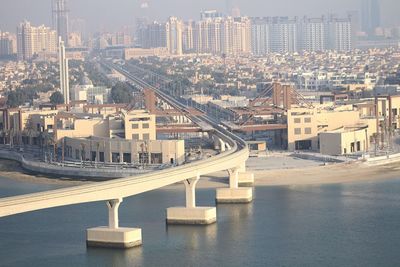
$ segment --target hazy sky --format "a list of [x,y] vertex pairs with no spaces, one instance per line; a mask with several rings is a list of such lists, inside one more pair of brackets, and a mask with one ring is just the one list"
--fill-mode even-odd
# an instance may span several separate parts
[[[179,16],[185,19],[198,19],[200,10],[209,9],[217,9],[225,13],[228,1],[235,2],[240,9],[243,15],[254,16],[274,16],[285,15],[292,16],[296,15],[301,16],[305,15],[314,16],[330,13],[344,14],[349,10],[359,10],[361,0],[146,0],[69,0],[70,18],[81,18],[85,19],[90,30],[96,30],[100,29],[111,30],[117,30],[124,25],[132,25],[137,17],[147,13],[151,19],[163,20],[171,15]],[[51,0],[0,0],[0,30],[15,31],[16,25],[25,18],[35,24],[42,24],[51,25]],[[397,12],[400,10],[400,0],[381,0],[381,5],[382,21],[384,25],[400,25],[400,17]],[[148,2],[149,7],[146,11],[140,8],[141,2]]]

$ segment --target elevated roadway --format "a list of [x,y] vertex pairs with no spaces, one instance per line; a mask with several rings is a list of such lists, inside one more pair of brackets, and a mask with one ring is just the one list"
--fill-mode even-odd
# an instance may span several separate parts
[[[109,212],[109,226],[105,227],[89,229],[87,233],[87,239],[88,245],[127,247],[141,244],[141,230],[134,228],[120,228],[118,224],[118,207],[124,198],[153,190],[176,183],[184,181],[186,186],[186,207],[175,210],[167,211],[167,216],[171,216],[170,221],[187,223],[200,222],[213,222],[215,216],[215,208],[197,209],[195,202],[195,185],[201,176],[220,171],[228,171],[230,175],[230,187],[216,195],[223,202],[252,201],[252,192],[248,189],[238,188],[239,173],[244,174],[244,165],[249,156],[249,152],[245,141],[218,125],[218,123],[204,115],[191,117],[190,113],[185,113],[191,120],[202,128],[209,131],[221,141],[221,153],[210,158],[176,167],[141,175],[104,182],[37,193],[4,198],[0,198],[0,217],[8,216],[31,211],[90,202],[106,201]],[[185,112],[186,107],[178,101],[167,94],[138,79],[122,68],[114,65],[109,65],[137,84],[150,88],[159,94],[175,108]]]

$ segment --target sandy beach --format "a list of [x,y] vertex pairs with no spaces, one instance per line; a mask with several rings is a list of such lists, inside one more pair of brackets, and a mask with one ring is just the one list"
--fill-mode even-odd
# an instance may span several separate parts
[[26,173],[18,162],[13,161],[9,160],[0,160],[0,178],[2,177],[18,181],[31,183],[44,184],[52,184],[68,186],[73,186],[85,184],[91,183],[87,181],[73,180],[66,177],[48,177],[40,175],[34,175]]
[[[249,168],[248,171],[253,172],[255,176],[255,186],[282,186],[305,185],[314,185],[342,183],[365,182],[400,178],[400,165],[395,163],[378,166],[368,166],[359,162],[354,162],[350,163],[341,163],[324,166],[316,166],[300,168],[284,169],[260,170],[253,171]],[[46,184],[54,184],[68,186],[73,186],[91,183],[91,181],[86,181],[82,180],[76,181],[63,177],[49,177],[37,175],[32,175],[25,173],[18,163],[12,161],[0,160],[0,177],[4,177],[22,182]],[[220,172],[202,177],[198,185],[199,188],[215,188],[227,186],[228,182],[227,172]],[[176,184],[168,187],[169,189],[173,189],[184,186],[181,184]]]

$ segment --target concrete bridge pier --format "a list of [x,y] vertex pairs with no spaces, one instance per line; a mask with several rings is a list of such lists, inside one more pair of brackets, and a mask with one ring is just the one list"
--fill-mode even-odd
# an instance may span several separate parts
[[186,197],[186,207],[171,207],[166,210],[167,216],[166,220],[168,224],[180,224],[203,225],[211,224],[216,222],[216,207],[196,207],[196,202],[195,189],[198,182],[200,178],[200,174],[197,177],[190,179],[184,181]]
[[238,171],[238,180],[239,186],[246,187],[250,187],[254,186],[254,174],[249,172],[246,172],[246,164],[244,163],[240,165]]
[[228,148],[228,150],[231,149],[231,146],[227,143],[222,140],[222,139],[215,135],[213,135],[212,138],[214,142],[214,148],[215,150],[219,150],[221,153],[226,151]]
[[226,151],[226,147],[225,142],[221,139],[219,138],[220,145],[220,149],[221,153]]
[[119,227],[119,219],[118,210],[123,198],[107,201],[109,226],[105,226],[87,229],[87,246],[94,247],[122,248],[129,248],[142,245],[142,232],[140,228],[127,228]]
[[223,188],[217,189],[216,194],[216,203],[250,203],[253,199],[253,192],[252,188],[244,187],[239,187],[239,167],[228,170],[229,176],[229,188]]

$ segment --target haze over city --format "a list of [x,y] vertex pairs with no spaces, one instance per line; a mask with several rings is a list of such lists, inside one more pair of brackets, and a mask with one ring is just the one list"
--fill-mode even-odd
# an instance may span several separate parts
[[[226,13],[229,6],[236,6],[240,8],[242,15],[251,16],[318,16],[332,13],[343,15],[348,11],[360,9],[360,0],[284,0],[280,1],[268,0],[149,0],[69,0],[70,18],[82,18],[86,20],[90,31],[107,30],[116,30],[123,26],[133,24],[136,18],[145,15],[154,20],[164,20],[171,16],[176,16],[186,19],[198,19],[201,10],[214,9]],[[43,24],[50,25],[51,21],[50,4],[51,0],[23,0],[19,1],[3,0],[1,4],[0,13],[0,23],[2,30],[15,31],[15,26],[24,19],[26,19],[36,24]],[[382,26],[395,26],[400,24],[400,18],[397,13],[400,8],[400,2],[396,0],[380,0],[381,4]]]

